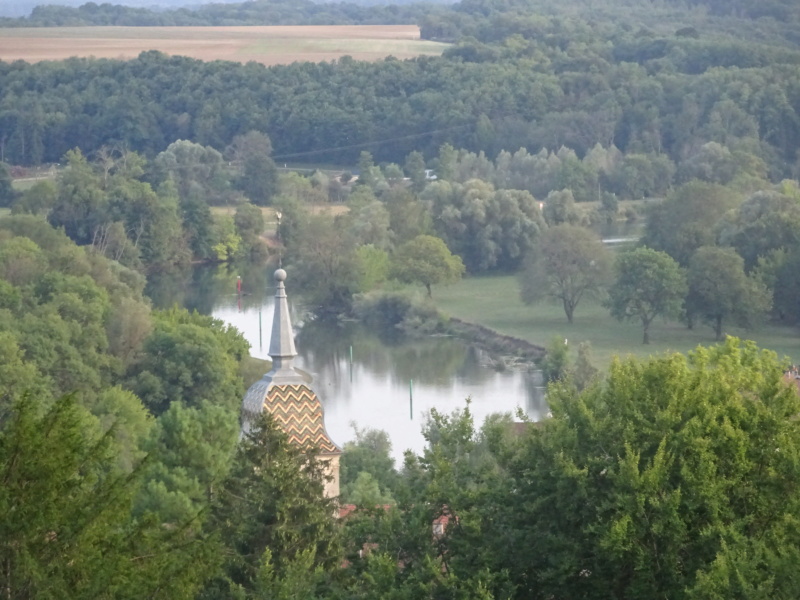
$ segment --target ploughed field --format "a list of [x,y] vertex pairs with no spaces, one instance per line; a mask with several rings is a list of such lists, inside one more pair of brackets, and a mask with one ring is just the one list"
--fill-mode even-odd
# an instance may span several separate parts
[[219,27],[90,27],[8,28],[0,29],[0,59],[6,61],[21,59],[30,62],[65,59],[73,56],[124,59],[136,58],[142,51],[156,50],[172,55],[182,55],[204,60],[254,61],[267,65],[288,64],[296,61],[327,62],[348,55],[359,60],[380,60],[391,55],[400,59],[424,55],[440,55],[446,44],[420,40],[419,28],[414,25],[366,25],[362,26],[241,26]]

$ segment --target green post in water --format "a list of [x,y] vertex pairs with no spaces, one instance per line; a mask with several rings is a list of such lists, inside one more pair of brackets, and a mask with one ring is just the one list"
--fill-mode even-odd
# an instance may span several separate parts
[[409,404],[410,416],[410,420],[413,420],[413,380],[410,380],[409,385]]
[[350,365],[349,363],[350,369],[350,381],[352,384],[353,378],[353,348],[351,344],[349,348],[350,358]]

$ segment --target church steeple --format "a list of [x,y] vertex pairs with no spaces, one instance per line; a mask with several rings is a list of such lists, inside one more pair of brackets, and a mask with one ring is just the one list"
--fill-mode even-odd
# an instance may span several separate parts
[[293,359],[297,354],[294,343],[292,326],[284,283],[287,275],[285,270],[279,269],[274,272],[274,277],[277,284],[276,288],[271,338],[268,352],[272,360],[272,369],[266,376],[271,376],[271,380],[274,385],[278,385],[290,383],[304,383],[303,377],[293,368]]
[[247,391],[242,404],[241,427],[243,435],[248,433],[254,420],[262,412],[269,412],[286,434],[289,442],[299,448],[318,452],[318,457],[324,461],[329,476],[325,486],[325,494],[335,498],[339,493],[339,457],[341,450],[330,438],[325,429],[322,404],[303,376],[292,366],[296,353],[284,282],[286,278],[286,272],[280,268],[275,273],[276,287],[273,322],[269,350],[273,367]]

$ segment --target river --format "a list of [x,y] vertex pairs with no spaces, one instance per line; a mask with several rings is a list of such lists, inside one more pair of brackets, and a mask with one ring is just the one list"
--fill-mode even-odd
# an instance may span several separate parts
[[[313,376],[312,386],[324,405],[326,427],[331,438],[341,446],[355,438],[354,427],[381,429],[387,432],[392,442],[394,459],[401,465],[403,451],[407,449],[420,453],[426,444],[421,431],[427,414],[432,408],[445,413],[466,406],[466,398],[470,399],[470,409],[478,427],[490,413],[520,411],[533,420],[539,420],[547,411],[538,373],[511,370],[499,371],[491,367],[484,351],[459,339],[437,336],[418,339],[380,335],[354,322],[331,324],[305,319],[301,292],[293,290],[290,271],[286,282],[298,354],[295,365]],[[211,315],[239,329],[250,344],[252,357],[266,358],[272,321],[274,288],[271,267],[243,265],[236,268],[224,265],[217,267],[199,267],[187,272],[154,279],[147,289],[155,305],[162,307],[178,304]],[[236,277],[242,275],[243,296],[236,294]]]

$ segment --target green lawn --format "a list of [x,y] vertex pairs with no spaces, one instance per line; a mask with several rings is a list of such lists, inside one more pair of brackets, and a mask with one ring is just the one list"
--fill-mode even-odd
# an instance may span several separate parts
[[[614,355],[635,355],[641,357],[673,351],[685,352],[699,345],[712,345],[716,342],[712,331],[708,326],[698,325],[690,331],[681,323],[658,320],[651,325],[650,345],[642,345],[642,331],[640,323],[620,323],[609,316],[607,310],[595,303],[584,300],[576,309],[574,323],[568,324],[562,308],[554,304],[524,305],[519,298],[516,276],[468,277],[456,285],[435,287],[433,291],[435,304],[444,313],[467,321],[481,324],[504,334],[519,337],[545,347],[554,336],[567,339],[574,352],[579,342],[588,341],[592,344],[593,361],[600,367],[606,368]],[[793,363],[800,362],[800,331],[793,327],[766,325],[756,330],[746,331],[736,328],[727,328],[727,333],[756,341],[760,347],[776,351],[780,357],[788,356]]]

